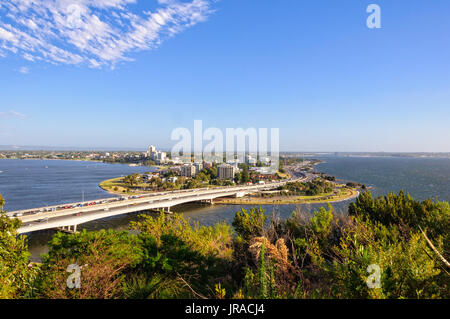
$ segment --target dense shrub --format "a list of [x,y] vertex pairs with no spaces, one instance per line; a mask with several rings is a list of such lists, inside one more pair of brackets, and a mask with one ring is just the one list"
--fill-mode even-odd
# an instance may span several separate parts
[[[101,230],[97,232],[83,232],[75,234],[56,233],[49,243],[49,252],[43,258],[40,274],[36,283],[39,293],[38,297],[45,298],[90,298],[99,299],[124,297],[122,286],[126,278],[141,261],[143,253],[136,236],[123,232]],[[67,272],[68,266],[75,264],[81,267],[81,289],[69,289],[67,285],[67,278],[71,274]]]
[[[18,236],[16,231],[20,226],[20,221],[16,219],[9,219],[4,212],[0,212],[0,299],[10,299],[15,298],[30,297],[33,292],[33,288],[32,284],[36,275],[36,268],[28,268],[28,259],[29,255],[27,247],[26,236]],[[0,207],[3,206],[3,200],[0,195]]]
[[[268,223],[268,217],[262,208],[242,209],[236,213],[233,223],[235,233],[230,225],[221,223],[211,227],[202,227],[178,215],[143,216],[141,221],[131,223],[132,232],[101,231],[54,235],[49,244],[49,253],[45,256],[41,266],[27,267],[28,252],[25,238],[17,236],[16,230],[21,224],[15,219],[11,220],[3,212],[0,217],[0,298],[36,297],[41,298],[445,298],[450,298],[448,255],[450,211],[449,203],[426,200],[420,203],[402,192],[375,198],[368,192],[361,194],[349,208],[349,214],[337,214],[331,206],[320,209],[311,214],[298,210],[286,219],[272,218]],[[68,275],[67,266],[75,263],[82,266],[80,289],[68,289],[66,282]]]
[[[191,225],[189,221],[177,214],[169,216],[162,214],[158,217],[143,216],[143,221],[132,223],[132,228],[140,232],[138,236],[144,253],[140,268],[149,281],[143,288],[149,292],[149,284],[154,288],[147,297],[162,298],[166,297],[179,298],[194,298],[210,296],[214,295],[214,287],[218,280],[226,283],[230,280],[229,271],[232,253],[232,228],[226,224],[217,224],[212,227],[199,226],[197,222]],[[155,278],[159,278],[159,284],[155,284]],[[135,288],[134,294],[140,290]],[[162,285],[163,290],[159,291]]]

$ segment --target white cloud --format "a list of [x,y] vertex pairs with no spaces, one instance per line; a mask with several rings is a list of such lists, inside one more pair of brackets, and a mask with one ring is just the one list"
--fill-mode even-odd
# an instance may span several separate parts
[[26,116],[26,115],[12,110],[10,111],[4,112],[0,112],[0,118],[25,118]]
[[20,68],[19,68],[18,72],[24,74],[28,74],[30,71],[28,67],[22,67]]
[[[136,0],[3,0],[0,6],[0,57],[9,51],[15,54],[19,54],[28,61],[44,61],[56,64],[71,64],[75,65],[84,64],[97,69],[105,66],[112,67],[119,62],[133,60],[130,56],[133,52],[153,49],[159,46],[164,39],[173,36],[198,23],[204,21],[212,13],[211,4],[212,0],[157,0],[158,8],[136,13]],[[145,0],[138,0],[143,3],[148,4]]]

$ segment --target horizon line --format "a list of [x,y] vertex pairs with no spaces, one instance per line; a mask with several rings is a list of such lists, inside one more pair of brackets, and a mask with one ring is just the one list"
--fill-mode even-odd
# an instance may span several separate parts
[[[26,145],[22,146],[16,145],[0,145],[0,151],[87,151],[99,151],[136,152],[147,152],[147,147],[137,148],[139,147],[101,147],[103,146],[92,147],[59,146],[40,146]],[[302,150],[280,150],[279,153],[301,153],[324,154],[334,154],[338,153],[345,154],[359,154],[363,153],[368,154],[450,154],[450,151],[345,151],[325,150],[320,151]],[[171,152],[166,148],[161,148],[160,151]],[[229,153],[232,151],[226,151],[223,153]],[[194,151],[191,153],[200,153]]]

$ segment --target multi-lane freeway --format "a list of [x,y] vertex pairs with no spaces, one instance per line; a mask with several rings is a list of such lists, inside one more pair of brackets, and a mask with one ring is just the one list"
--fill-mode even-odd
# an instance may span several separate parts
[[76,231],[76,226],[85,223],[95,220],[128,213],[149,210],[156,210],[163,209],[169,212],[171,207],[184,203],[202,201],[213,201],[214,198],[233,196],[241,197],[247,194],[277,188],[289,182],[301,180],[306,178],[292,178],[294,179],[255,185],[224,187],[183,190],[148,194],[136,196],[115,198],[102,199],[91,202],[75,203],[10,212],[8,215],[22,220],[22,225],[18,230],[19,234],[54,228],[66,228],[72,231]]

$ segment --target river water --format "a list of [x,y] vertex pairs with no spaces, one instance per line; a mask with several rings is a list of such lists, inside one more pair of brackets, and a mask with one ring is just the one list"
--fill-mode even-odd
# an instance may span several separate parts
[[[156,170],[148,167],[129,167],[128,165],[87,162],[51,160],[0,160],[0,191],[6,202],[4,209],[10,211],[79,201],[83,199],[91,200],[113,196],[99,188],[98,184],[103,180],[135,173],[142,173]],[[415,198],[422,200],[430,197],[450,201],[450,159],[422,158],[364,157],[322,156],[318,158],[323,161],[315,169],[343,180],[359,182],[369,187],[374,195],[382,195],[392,191],[406,190]],[[172,208],[173,211],[182,213],[193,221],[197,221],[202,225],[210,225],[223,221],[231,223],[236,211],[242,208],[249,210],[249,206],[187,204]],[[78,226],[78,229],[94,230],[105,229],[127,230],[130,222],[138,220],[139,212],[95,221]],[[31,260],[40,260],[39,256],[47,251],[47,242],[55,232],[51,230],[28,234]],[[313,205],[283,205],[279,206],[267,205],[262,206],[269,215],[273,213],[283,218],[290,216],[297,209],[312,211],[325,204]],[[350,201],[333,204],[335,210],[344,213]]]

